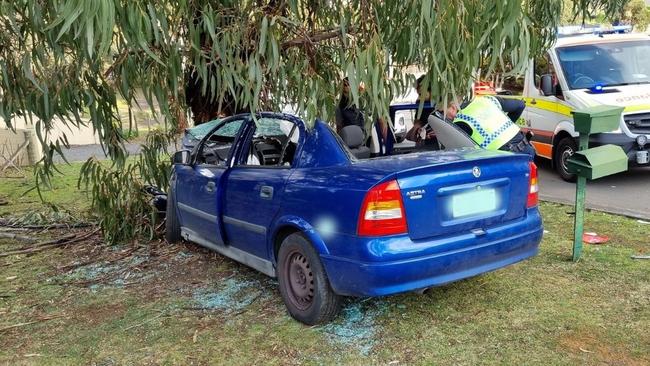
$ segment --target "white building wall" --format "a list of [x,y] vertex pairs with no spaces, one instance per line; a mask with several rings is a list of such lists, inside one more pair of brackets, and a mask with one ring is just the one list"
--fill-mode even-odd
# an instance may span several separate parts
[[[0,119],[0,166],[3,166],[7,160],[22,146],[26,139],[30,140],[29,148],[23,148],[14,161],[20,166],[31,165],[41,159],[42,153],[40,144],[34,129],[36,125],[35,120],[33,126],[28,118],[15,118],[12,122],[13,130],[8,128],[4,122]],[[81,127],[67,126],[62,120],[56,119],[52,129],[46,138],[47,143],[54,142],[65,135],[70,145],[80,145],[99,144],[98,135],[93,131],[92,125],[80,126]]]

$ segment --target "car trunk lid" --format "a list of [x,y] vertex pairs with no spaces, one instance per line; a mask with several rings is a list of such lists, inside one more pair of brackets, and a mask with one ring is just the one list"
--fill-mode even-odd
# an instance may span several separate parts
[[424,159],[409,163],[410,159],[397,157],[383,158],[381,163],[369,163],[368,165],[389,166],[391,158],[403,161],[395,161],[393,173],[390,177],[396,179],[401,190],[407,222],[409,236],[414,240],[468,233],[479,235],[492,227],[516,220],[525,215],[530,181],[529,156],[471,149],[473,150],[439,153],[436,159],[427,154]]

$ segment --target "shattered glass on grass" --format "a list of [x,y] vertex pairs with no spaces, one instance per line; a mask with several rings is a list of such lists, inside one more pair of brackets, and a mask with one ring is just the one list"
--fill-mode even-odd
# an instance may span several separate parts
[[191,253],[183,251],[181,251],[177,253],[177,254],[174,258],[174,260],[179,261],[183,261],[187,259],[192,258],[194,255]]
[[383,299],[367,299],[363,300],[355,299],[351,299],[343,308],[339,316],[332,322],[319,328],[322,331],[327,334],[327,338],[330,342],[347,347],[352,347],[357,348],[362,355],[368,356],[372,350],[379,342],[377,338],[380,331],[380,327],[377,323],[377,319],[388,312],[388,305]]
[[[151,274],[144,274],[134,268],[149,260],[149,256],[132,256],[129,260],[112,263],[106,262],[95,263],[77,268],[59,277],[66,281],[89,281],[91,282],[96,280],[102,283],[95,283],[88,286],[91,291],[96,291],[106,287],[116,287],[120,288],[134,281],[141,281],[153,275]],[[107,280],[102,281],[103,277]]]
[[268,296],[271,292],[268,288],[272,286],[270,279],[259,280],[255,279],[254,280],[242,278],[242,276],[236,275],[217,282],[214,287],[197,289],[193,294],[193,299],[199,308],[207,310],[221,310],[230,313],[235,313],[243,310],[254,303],[260,296]]

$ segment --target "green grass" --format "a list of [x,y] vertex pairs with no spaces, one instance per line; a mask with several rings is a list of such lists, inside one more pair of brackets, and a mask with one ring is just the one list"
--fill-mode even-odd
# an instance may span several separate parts
[[[143,262],[126,259],[104,267],[105,271],[122,270],[136,280],[126,288],[110,282],[94,286],[64,286],[53,281],[78,280],[79,274],[64,273],[56,268],[94,256],[107,259],[125,247],[95,248],[91,245],[52,250],[28,257],[0,257],[0,293],[11,297],[0,299],[0,328],[50,315],[62,316],[0,333],[0,363],[15,364],[287,364],[390,364],[438,364],[442,365],[511,364],[567,365],[580,364],[649,365],[650,361],[650,261],[630,259],[633,254],[650,254],[650,226],[632,219],[595,212],[586,214],[586,229],[611,236],[608,244],[597,246],[586,245],[579,263],[571,263],[572,208],[544,202],[541,207],[546,231],[539,256],[501,270],[433,289],[424,295],[407,294],[384,298],[347,300],[341,316],[329,326],[308,327],[295,322],[286,314],[275,281],[227,259],[191,245],[167,246],[158,244],[141,247],[136,253]],[[68,176],[57,183],[60,191],[52,191],[49,199],[61,205],[71,204],[78,209],[88,206],[81,193],[69,188]],[[22,188],[7,188],[7,179],[0,179],[0,195],[8,196],[15,208],[0,206],[4,214],[37,207],[37,203],[21,201]],[[0,252],[20,245],[0,239]]]
[[49,203],[73,212],[83,212],[89,209],[90,203],[86,197],[84,190],[76,188],[80,169],[83,163],[71,163],[70,165],[66,164],[58,164],[57,168],[60,172],[56,173],[52,181],[51,188],[41,186],[41,193],[43,200],[39,197],[37,189],[35,189],[33,172],[31,168],[23,168],[25,176],[20,178],[4,178],[0,176],[0,200],[7,200],[9,204],[0,206],[0,217],[6,216],[11,214],[32,212],[46,210],[50,208]]

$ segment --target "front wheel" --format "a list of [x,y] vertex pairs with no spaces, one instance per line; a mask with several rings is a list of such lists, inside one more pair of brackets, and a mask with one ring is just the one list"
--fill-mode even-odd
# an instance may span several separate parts
[[575,182],[578,177],[574,174],[569,172],[567,160],[577,151],[577,145],[573,137],[563,137],[559,142],[555,149],[554,158],[554,162],[555,168],[558,173],[562,179],[568,182]]
[[299,233],[290,235],[282,242],[278,256],[278,266],[277,273],[280,290],[283,300],[291,316],[297,320],[308,325],[313,325],[327,323],[337,316],[340,307],[341,297],[333,292],[321,262],[318,254],[307,239]]
[[167,199],[166,212],[165,237],[168,243],[172,244],[181,241],[181,231],[176,209],[176,205],[175,194],[174,189],[170,186]]

